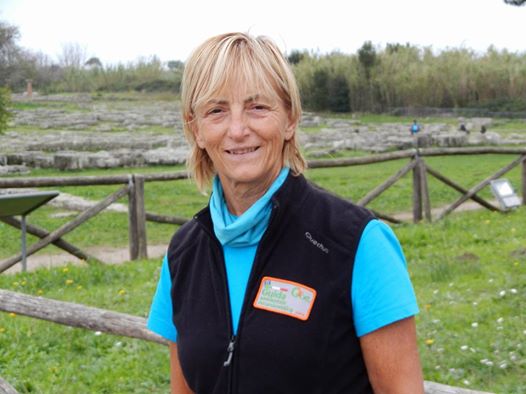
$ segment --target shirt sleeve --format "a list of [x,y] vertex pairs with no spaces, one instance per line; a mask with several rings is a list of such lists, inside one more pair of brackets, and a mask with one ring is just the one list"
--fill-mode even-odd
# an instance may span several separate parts
[[416,315],[419,311],[413,287],[411,283],[407,269],[407,264],[400,244],[394,233],[389,226],[378,220],[372,220],[367,225],[362,234],[356,254],[352,281],[351,294],[354,322],[358,338],[401,319]]
[[153,298],[147,323],[147,328],[159,335],[175,343],[177,339],[177,332],[172,319],[172,310],[171,289],[172,285],[167,256],[165,255],[163,261],[159,280],[156,291]]

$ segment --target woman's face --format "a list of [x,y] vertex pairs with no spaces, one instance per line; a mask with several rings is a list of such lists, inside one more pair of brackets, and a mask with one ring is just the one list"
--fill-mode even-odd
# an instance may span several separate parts
[[290,140],[294,134],[295,124],[289,120],[289,115],[281,101],[276,97],[270,97],[263,92],[247,87],[240,83],[236,83],[205,102],[196,109],[196,119],[194,132],[198,146],[206,150],[214,165],[224,188],[231,187],[262,187],[266,189],[277,176],[283,165],[283,146],[286,140]]

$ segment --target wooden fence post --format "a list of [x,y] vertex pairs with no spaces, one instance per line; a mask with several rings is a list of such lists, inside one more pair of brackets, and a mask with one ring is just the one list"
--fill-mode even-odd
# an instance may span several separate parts
[[129,243],[130,259],[135,260],[147,258],[146,218],[144,200],[144,177],[141,175],[131,175],[129,182],[129,228]]
[[526,205],[526,155],[523,155],[522,166],[522,204],[525,205]]
[[413,169],[413,222],[417,223],[422,220],[422,184],[421,182],[422,178],[420,174],[420,159],[417,155],[413,160],[417,161]]
[[421,192],[421,196],[423,208],[423,213],[426,221],[430,222],[432,221],[431,208],[429,193],[427,178],[427,173],[425,164],[423,160],[419,157],[418,164],[418,168],[420,176]]

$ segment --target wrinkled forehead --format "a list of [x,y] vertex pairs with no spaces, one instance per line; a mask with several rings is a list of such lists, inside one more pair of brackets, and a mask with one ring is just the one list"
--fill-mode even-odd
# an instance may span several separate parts
[[283,94],[280,90],[277,82],[264,70],[256,65],[252,65],[248,67],[243,67],[243,64],[234,63],[222,70],[217,70],[216,75],[209,79],[208,83],[195,92],[193,109],[196,110],[201,106],[211,101],[222,100],[227,100],[231,101],[239,98],[256,97],[260,97],[285,104]]

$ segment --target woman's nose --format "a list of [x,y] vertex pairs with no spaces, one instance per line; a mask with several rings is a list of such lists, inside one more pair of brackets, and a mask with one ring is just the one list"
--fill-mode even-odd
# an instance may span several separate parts
[[246,118],[243,113],[232,113],[229,125],[229,136],[234,139],[241,139],[245,137],[247,133],[248,129]]

